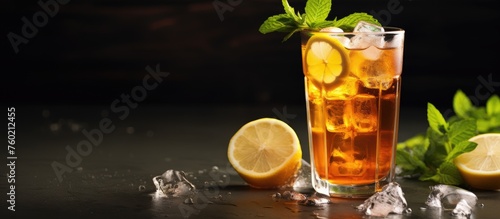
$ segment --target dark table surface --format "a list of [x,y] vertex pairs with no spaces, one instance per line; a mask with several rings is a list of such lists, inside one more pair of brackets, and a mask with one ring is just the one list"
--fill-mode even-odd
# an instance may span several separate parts
[[[228,141],[243,124],[260,117],[273,117],[287,121],[300,137],[304,160],[308,159],[305,107],[284,105],[268,106],[178,106],[141,104],[134,108],[129,108],[129,112],[113,110],[109,105],[79,106],[41,106],[16,105],[16,149],[15,184],[8,184],[6,174],[0,176],[1,190],[4,194],[10,191],[8,186],[15,185],[15,212],[7,211],[8,203],[2,202],[1,218],[49,217],[54,218],[367,218],[362,214],[353,208],[362,203],[362,199],[333,199],[331,204],[313,207],[300,205],[293,201],[275,200],[271,196],[280,190],[259,190],[250,188],[234,171],[228,163],[226,152]],[[184,198],[155,198],[155,188],[151,178],[169,169],[185,171],[198,189],[196,204],[184,204]],[[390,215],[389,218],[452,218],[449,212],[422,209],[432,183],[398,178],[412,213],[403,215]],[[401,108],[400,139],[406,139],[426,129],[425,109]],[[498,218],[497,212],[500,207],[500,191],[479,191],[471,190],[476,193],[483,207],[476,207],[472,218]],[[84,148],[85,141],[91,141],[84,132],[96,133],[102,121],[108,121],[110,132],[94,136],[96,145]],[[56,163],[66,166],[68,172],[64,172],[60,181],[53,167]],[[214,166],[218,167],[220,175],[209,174]],[[79,148],[81,157],[77,158],[70,155]],[[4,162],[9,162],[4,151]]]

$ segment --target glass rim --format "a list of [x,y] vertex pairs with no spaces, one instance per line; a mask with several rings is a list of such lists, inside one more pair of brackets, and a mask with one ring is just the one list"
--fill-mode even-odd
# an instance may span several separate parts
[[405,33],[405,30],[401,28],[397,27],[389,26],[381,26],[384,28],[384,32],[351,32],[353,31],[347,32],[340,32],[324,31],[322,32],[318,30],[303,30],[300,32],[309,33],[326,33],[330,34],[349,35],[369,34],[371,35],[376,34],[401,34]]

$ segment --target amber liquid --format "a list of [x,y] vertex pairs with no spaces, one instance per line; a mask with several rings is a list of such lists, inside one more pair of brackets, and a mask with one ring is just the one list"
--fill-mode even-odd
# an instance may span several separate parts
[[331,90],[327,90],[324,86],[306,78],[306,93],[308,102],[310,145],[312,163],[319,177],[333,184],[342,185],[361,185],[372,184],[390,176],[394,161],[395,145],[397,141],[397,124],[399,112],[399,99],[401,83],[399,67],[396,58],[398,50],[394,49],[378,50],[379,54],[378,60],[369,60],[362,55],[362,51],[350,51],[351,72],[341,85]]

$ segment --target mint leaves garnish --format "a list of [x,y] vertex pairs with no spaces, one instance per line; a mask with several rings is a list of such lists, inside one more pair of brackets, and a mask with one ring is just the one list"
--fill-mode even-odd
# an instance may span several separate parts
[[494,95],[489,98],[488,99],[484,107],[475,107],[470,100],[462,91],[458,91],[454,98],[453,104],[453,108],[458,118],[471,118],[477,120],[477,128],[478,132],[483,133],[500,132],[500,98],[498,95]]
[[284,41],[288,40],[295,32],[306,30],[318,31],[323,28],[328,27],[337,27],[346,32],[352,31],[359,21],[363,21],[378,25],[382,25],[374,17],[366,13],[353,13],[339,20],[336,18],[333,20],[327,20],[332,6],[332,0],[307,0],[305,8],[305,13],[296,12],[294,8],[290,6],[287,0],[282,0],[282,4],[284,8],[285,13],[276,15],[270,17],[260,26],[259,31],[264,34],[274,32],[280,32],[287,33],[283,40]]
[[[309,0],[306,2],[305,11],[306,15],[307,15],[305,20],[307,25],[314,25],[318,23],[322,22],[326,20],[330,12],[331,8],[332,5],[331,0]],[[287,0],[282,0],[285,1]]]
[[463,180],[453,161],[458,155],[474,150],[477,144],[468,141],[470,138],[479,134],[491,132],[500,132],[500,98],[496,95],[491,96],[487,101],[485,107],[478,107],[474,106],[469,98],[459,89],[453,99],[453,107],[455,115],[446,120],[439,110],[432,104],[428,102],[427,115],[429,126],[425,134],[419,134],[397,145],[396,164],[402,172],[400,175],[407,176],[418,176],[421,181],[432,181],[445,184],[454,185],[461,185]]

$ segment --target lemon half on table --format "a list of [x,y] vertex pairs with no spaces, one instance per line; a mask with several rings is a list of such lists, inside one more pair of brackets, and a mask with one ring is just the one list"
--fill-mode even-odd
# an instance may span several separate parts
[[489,190],[495,190],[500,189],[500,133],[489,133],[476,136],[468,140],[477,143],[477,147],[473,151],[459,155],[454,161],[462,176],[467,184],[474,188]]
[[275,188],[287,185],[301,166],[302,152],[299,140],[294,130],[287,124],[280,120],[269,118],[262,118],[250,122],[241,127],[230,140],[228,148],[228,158],[233,167],[238,173],[251,187],[260,188]]

